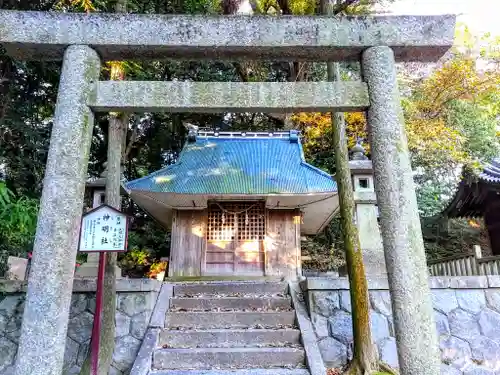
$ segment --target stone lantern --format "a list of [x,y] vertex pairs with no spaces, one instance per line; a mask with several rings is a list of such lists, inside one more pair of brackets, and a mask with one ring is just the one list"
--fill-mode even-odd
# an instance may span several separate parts
[[367,277],[387,277],[387,272],[385,262],[385,258],[380,230],[378,222],[378,213],[377,202],[374,185],[372,161],[368,159],[362,146],[359,141],[352,149],[349,164],[352,177],[355,206],[355,218],[359,236],[360,245],[362,250],[365,269]]

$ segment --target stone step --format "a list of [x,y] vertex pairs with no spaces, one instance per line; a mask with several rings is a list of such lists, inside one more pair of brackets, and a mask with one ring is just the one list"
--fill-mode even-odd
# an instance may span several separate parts
[[154,370],[149,373],[151,375],[310,375],[310,372],[306,369],[278,369],[243,369],[221,370]]
[[278,309],[285,310],[291,309],[291,302],[290,297],[263,297],[257,298],[253,297],[247,298],[232,297],[212,298],[197,298],[175,297],[171,299],[170,306],[172,310],[177,310],[181,309],[188,310],[214,310],[218,309],[251,310],[261,309],[264,310],[274,310]]
[[180,284],[174,285],[174,296],[216,295],[218,294],[229,295],[239,295],[243,294],[256,295],[270,294],[268,295],[287,294],[288,284],[284,282],[209,282],[207,283],[196,283]]
[[300,331],[296,329],[273,330],[259,329],[237,330],[215,330],[209,330],[197,331],[193,330],[183,331],[173,330],[162,330],[159,335],[158,346],[170,348],[194,348],[201,347],[205,348],[240,347],[286,346],[287,345],[300,345]]
[[295,315],[293,311],[287,311],[283,312],[166,312],[165,328],[189,328],[204,329],[227,328],[285,328],[294,326],[295,320]]
[[159,349],[154,352],[153,357],[153,369],[222,369],[226,368],[233,369],[242,368],[246,369],[253,368],[266,368],[283,367],[290,368],[304,365],[305,355],[303,349],[287,348],[202,348],[198,349]]

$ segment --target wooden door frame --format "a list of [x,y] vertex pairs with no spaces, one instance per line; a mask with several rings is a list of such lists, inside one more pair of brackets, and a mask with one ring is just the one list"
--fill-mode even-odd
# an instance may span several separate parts
[[[268,219],[267,209],[265,206],[265,201],[261,200],[249,201],[241,201],[236,200],[232,201],[213,201],[209,202],[205,211],[206,228],[203,252],[201,259],[202,264],[200,268],[202,275],[206,275],[207,269],[207,265],[208,247],[211,240],[209,240],[209,225],[210,209],[212,205],[216,203],[222,206],[229,204],[246,204],[251,205],[257,203],[261,203],[263,212],[264,228],[263,239],[259,239],[259,254],[262,254],[263,260],[258,262],[262,264],[261,265],[262,274],[264,277],[267,273],[267,265],[266,242]],[[234,222],[234,230],[231,242],[231,248],[233,256],[232,269],[232,274],[236,274],[238,267],[237,267],[239,263],[237,253],[238,245],[241,241],[238,240],[239,231],[240,231],[238,220],[239,214],[232,214]]]

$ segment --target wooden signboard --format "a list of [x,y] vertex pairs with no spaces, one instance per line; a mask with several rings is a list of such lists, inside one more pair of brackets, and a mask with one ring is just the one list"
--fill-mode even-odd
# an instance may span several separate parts
[[128,216],[108,205],[104,204],[88,212],[82,216],[82,221],[80,231],[80,237],[78,250],[81,252],[123,252],[127,251],[128,221]]

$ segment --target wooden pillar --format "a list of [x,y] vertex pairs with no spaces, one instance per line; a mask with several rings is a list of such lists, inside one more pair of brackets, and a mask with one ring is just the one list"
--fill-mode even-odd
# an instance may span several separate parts
[[500,255],[500,196],[496,195],[495,194],[496,200],[490,200],[485,211],[484,216],[485,222],[488,232],[490,243],[492,255]]

